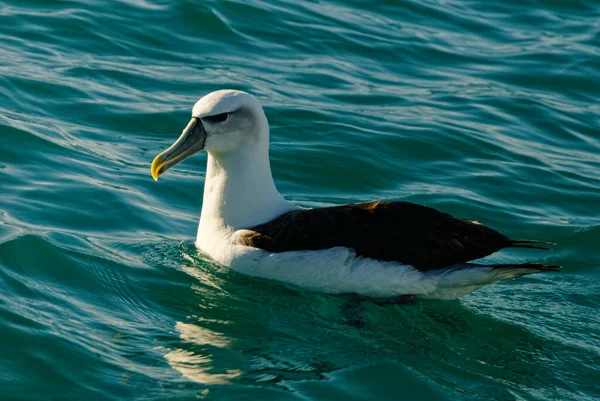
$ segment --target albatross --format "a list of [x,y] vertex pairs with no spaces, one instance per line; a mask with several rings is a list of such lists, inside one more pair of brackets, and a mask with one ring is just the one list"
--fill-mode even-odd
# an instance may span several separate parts
[[218,263],[242,274],[274,280],[315,291],[333,294],[355,294],[373,299],[386,300],[407,297],[442,299],[456,299],[484,286],[533,273],[559,270],[559,266],[537,263],[503,264],[486,264],[471,262],[508,247],[547,249],[544,242],[532,240],[514,240],[474,220],[460,219],[426,206],[400,201],[382,201],[307,209],[288,201],[278,192],[272,177],[269,158],[269,123],[261,105],[254,96],[239,90],[219,90],[202,97],[193,107],[191,119],[176,142],[153,160],[150,173],[155,180],[170,168],[201,150],[208,152],[202,208],[196,240],[196,247]]

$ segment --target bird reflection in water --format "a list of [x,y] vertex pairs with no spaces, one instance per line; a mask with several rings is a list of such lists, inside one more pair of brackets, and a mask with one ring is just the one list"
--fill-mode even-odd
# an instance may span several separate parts
[[243,374],[241,369],[231,369],[224,365],[222,361],[233,362],[238,358],[225,357],[219,356],[237,352],[229,348],[231,340],[220,334],[203,327],[189,323],[177,322],[175,328],[179,333],[183,348],[176,348],[169,351],[165,357],[170,366],[179,372],[186,378],[192,381],[208,385],[229,383],[233,379]]

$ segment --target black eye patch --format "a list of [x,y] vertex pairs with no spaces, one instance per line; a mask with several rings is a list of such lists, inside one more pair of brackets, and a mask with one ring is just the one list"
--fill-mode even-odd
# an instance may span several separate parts
[[215,123],[222,122],[228,119],[230,114],[231,113],[222,113],[216,115],[203,117],[202,119],[210,123]]

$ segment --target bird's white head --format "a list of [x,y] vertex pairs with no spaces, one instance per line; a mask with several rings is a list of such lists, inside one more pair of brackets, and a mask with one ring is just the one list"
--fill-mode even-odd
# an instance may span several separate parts
[[152,178],[156,179],[169,168],[198,152],[205,148],[213,156],[217,158],[252,147],[268,149],[269,133],[267,118],[258,100],[253,96],[243,91],[231,90],[219,90],[202,97],[194,106],[192,112],[192,118],[177,141],[170,147],[155,158],[151,167]]

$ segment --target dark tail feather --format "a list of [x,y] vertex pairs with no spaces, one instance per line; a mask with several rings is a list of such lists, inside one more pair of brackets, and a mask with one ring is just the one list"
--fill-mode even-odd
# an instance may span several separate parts
[[537,272],[550,271],[560,271],[562,266],[556,265],[550,265],[538,263],[528,262],[530,263],[514,264],[503,264],[489,265],[495,269],[525,269],[532,270],[531,273]]
[[[553,245],[557,245],[555,243],[533,240],[511,240],[509,247],[524,248],[536,249],[545,250],[552,250],[552,248],[541,246],[537,244]],[[534,245],[529,245],[531,244],[536,244]]]

